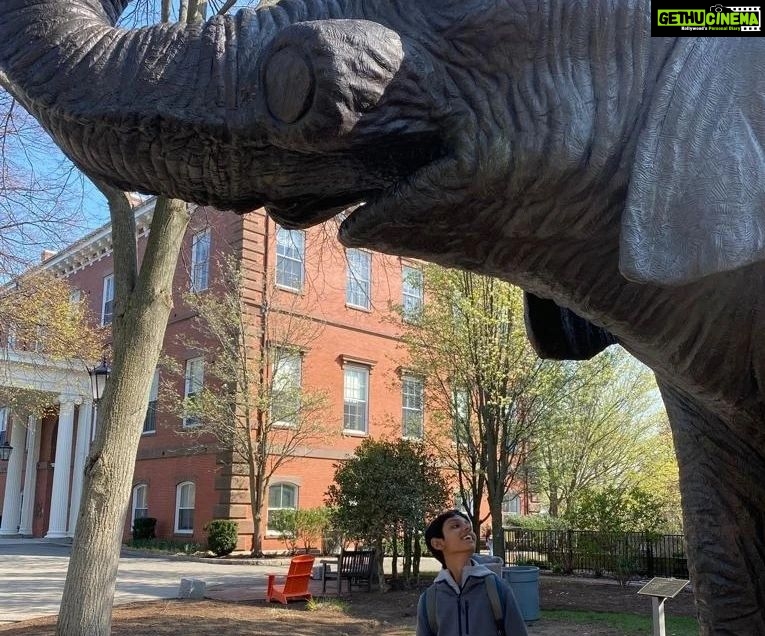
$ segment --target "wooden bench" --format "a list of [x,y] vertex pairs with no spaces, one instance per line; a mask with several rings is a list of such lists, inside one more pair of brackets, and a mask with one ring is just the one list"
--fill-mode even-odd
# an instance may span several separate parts
[[352,585],[359,585],[365,581],[367,592],[371,591],[372,578],[377,576],[376,550],[342,551],[336,563],[337,568],[334,572],[331,568],[332,563],[324,562],[322,591],[326,592],[327,580],[337,580],[337,592],[339,596],[342,591],[342,581],[346,580],[348,584],[348,592],[351,593]]

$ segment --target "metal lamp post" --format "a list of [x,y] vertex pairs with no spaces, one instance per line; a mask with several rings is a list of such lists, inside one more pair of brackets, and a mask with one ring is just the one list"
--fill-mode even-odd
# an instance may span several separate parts
[[97,366],[90,368],[86,367],[90,377],[93,401],[97,404],[103,396],[104,389],[110,373],[110,369],[106,361],[105,355],[104,355],[100,364]]

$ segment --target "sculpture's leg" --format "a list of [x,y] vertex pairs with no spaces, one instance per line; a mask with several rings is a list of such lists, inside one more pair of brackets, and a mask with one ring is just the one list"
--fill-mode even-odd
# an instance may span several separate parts
[[681,494],[690,573],[695,595],[702,635],[761,636],[765,633],[765,455],[765,429],[759,420],[746,413],[735,415],[725,420],[686,398],[682,393],[659,382],[670,419],[679,466]]

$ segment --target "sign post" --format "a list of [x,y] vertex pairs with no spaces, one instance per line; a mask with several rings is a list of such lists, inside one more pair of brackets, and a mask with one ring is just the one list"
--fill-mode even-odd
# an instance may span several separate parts
[[668,598],[673,598],[690,582],[687,580],[655,577],[638,591],[638,594],[652,596],[653,624],[653,636],[666,636],[664,613],[664,601]]

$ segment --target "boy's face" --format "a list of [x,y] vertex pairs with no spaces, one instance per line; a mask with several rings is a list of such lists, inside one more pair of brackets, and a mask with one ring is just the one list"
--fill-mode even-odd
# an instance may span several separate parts
[[431,540],[431,544],[435,549],[440,550],[446,555],[462,553],[472,554],[475,550],[476,537],[469,521],[465,518],[461,516],[453,516],[446,520],[443,526],[443,538],[436,537]]

